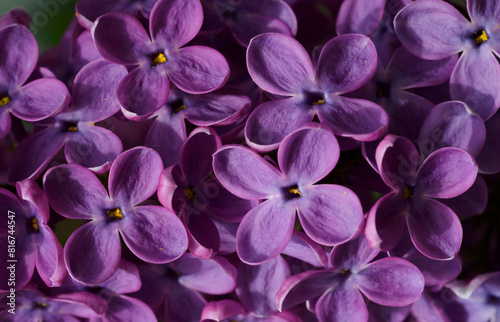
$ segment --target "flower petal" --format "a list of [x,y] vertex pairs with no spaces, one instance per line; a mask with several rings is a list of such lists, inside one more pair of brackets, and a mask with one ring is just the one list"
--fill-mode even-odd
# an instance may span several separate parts
[[222,185],[233,194],[241,198],[248,199],[263,199],[276,194],[280,193],[279,186],[282,181],[281,175],[277,169],[255,152],[245,147],[234,145],[235,146],[228,145],[218,150],[213,156],[213,167],[215,175]]
[[371,248],[364,234],[360,234],[357,238],[333,248],[330,258],[332,266],[338,270],[341,271],[348,269],[356,273],[362,269],[373,259],[379,254],[379,251]]
[[188,204],[183,209],[181,212],[181,219],[187,230],[189,242],[188,247],[189,251],[194,255],[203,259],[210,259],[219,251],[220,245],[220,236],[217,228],[211,219],[206,213],[195,208]]
[[110,197],[116,200],[120,203],[135,205],[147,199],[156,192],[159,182],[160,175],[163,170],[163,164],[161,159],[157,152],[149,148],[141,147],[137,147],[132,149],[128,150],[123,153],[116,159],[111,167],[109,175],[109,189]]
[[9,113],[9,109],[5,108],[4,109],[0,109],[0,139],[4,138],[10,132],[11,126],[11,118]]
[[369,35],[377,28],[384,14],[385,1],[381,0],[371,1],[367,3],[357,0],[348,0],[343,2],[339,10],[336,22],[336,30],[338,34],[359,33],[357,34]]
[[321,296],[315,306],[315,309],[317,316],[320,321],[368,321],[368,312],[363,298],[360,292],[355,288],[350,285],[340,284],[332,290],[328,291]]
[[125,243],[134,254],[139,258],[147,262],[157,264],[170,262],[180,257],[186,251],[188,244],[186,231],[181,221],[175,214],[160,206],[139,206],[134,209],[133,213],[125,214],[128,220],[121,225],[120,232]]
[[421,202],[412,206],[410,210],[410,215],[407,220],[410,236],[416,248],[424,255],[430,258],[438,260],[446,260],[451,259],[456,256],[460,248],[463,233],[461,224],[456,214],[449,208],[443,204],[435,200],[426,198]]
[[299,94],[303,89],[307,89],[314,79],[314,69],[310,57],[306,51],[298,41],[291,37],[283,34],[275,33],[267,33],[255,37],[250,41],[247,51],[247,66],[249,74],[255,83],[263,90],[278,95],[289,95],[294,93]]
[[236,247],[239,258],[245,263],[253,265],[257,265],[276,257],[284,250],[291,237],[295,220],[295,213],[291,203],[283,203],[280,199],[265,201],[248,212],[241,222],[236,235]]
[[150,307],[143,302],[137,299],[123,295],[118,296],[111,296],[108,300],[108,308],[105,316],[106,320],[115,321],[125,321],[131,318],[135,319],[139,321],[152,321],[156,320],[155,314]]
[[284,175],[289,181],[302,185],[315,183],[331,172],[339,159],[340,151],[337,141],[335,137],[328,127],[315,123],[311,123],[291,133],[283,140],[278,150],[278,163],[281,170]]
[[238,22],[230,25],[231,31],[236,41],[241,45],[245,47],[248,47],[250,41],[254,37],[264,33],[281,33],[289,36],[293,36],[290,27],[285,22],[278,18],[263,15],[259,13],[238,14]]
[[353,237],[359,231],[360,227],[363,223],[363,211],[359,200],[354,192],[340,185],[324,185],[309,186],[301,191],[302,196],[297,199],[299,219],[304,230],[311,239],[320,244],[330,246],[342,243]]
[[42,236],[40,244],[36,248],[36,253],[35,257],[37,270],[40,276],[48,287],[55,287],[62,286],[64,283],[68,274],[64,261],[63,253],[63,249],[54,232],[48,227],[39,226],[39,232]]
[[240,119],[248,113],[250,109],[251,102],[248,96],[236,95],[205,94],[207,95],[188,95],[184,100],[187,107],[184,113],[185,117],[192,123],[199,126],[228,125],[233,123]]
[[473,22],[481,22],[486,21],[494,23],[500,21],[500,7],[499,3],[495,1],[481,0],[467,0],[467,10]]
[[377,66],[377,56],[376,49],[370,38],[359,34],[349,34],[336,37],[326,43],[321,52],[317,66],[317,75],[319,87],[325,92],[339,94],[350,92],[359,88],[370,80],[375,73]]
[[328,263],[328,259],[324,250],[321,245],[320,245],[315,242],[304,233],[300,231],[294,231],[290,241],[286,247],[283,251],[283,254],[293,257],[317,267],[326,267]]
[[500,140],[497,138],[500,137],[500,113],[497,113],[485,122],[486,132],[486,140],[482,150],[476,158],[481,172],[482,173],[490,174],[500,172]]
[[183,172],[190,184],[197,186],[201,184],[212,171],[212,155],[222,146],[219,136],[214,132],[216,131],[206,128],[198,128],[193,131],[185,142],[181,152],[181,164]]
[[230,299],[222,299],[224,300],[210,302],[204,307],[202,312],[201,321],[205,322],[208,321],[222,321],[241,314],[247,313],[240,303]]

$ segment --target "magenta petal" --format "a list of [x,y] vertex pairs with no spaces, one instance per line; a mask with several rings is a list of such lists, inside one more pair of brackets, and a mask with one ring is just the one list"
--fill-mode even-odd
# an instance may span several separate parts
[[39,231],[42,236],[42,240],[36,249],[36,253],[35,257],[37,270],[40,276],[48,287],[55,287],[62,286],[68,274],[65,266],[63,254],[63,249],[58,240],[54,232],[49,227],[39,227]]
[[22,87],[9,105],[12,114],[26,121],[37,121],[52,116],[56,114],[66,107],[70,99],[70,95],[64,83],[56,79],[50,78],[44,78],[35,80]]
[[126,244],[137,257],[147,262],[154,263],[165,263],[170,262],[180,257],[186,251],[188,244],[187,235],[184,226],[178,217],[173,213],[160,206],[139,206],[134,209],[133,212],[125,214],[126,219],[120,227],[120,232]]
[[141,321],[152,321],[156,320],[155,314],[149,306],[143,302],[137,299],[123,295],[119,296],[113,296],[108,299],[108,308],[105,316],[105,320],[110,321],[124,321],[129,320],[132,316],[134,320]]
[[408,261],[395,257],[384,258],[369,264],[354,277],[358,288],[371,300],[381,305],[394,306],[404,306],[412,303],[419,299],[424,288],[424,277],[418,268]]
[[112,276],[118,267],[121,255],[121,248],[119,235],[115,225],[106,225],[104,221],[97,222],[93,221],[86,224],[77,229],[69,238],[64,248],[64,258],[70,275],[76,280],[85,284],[98,284],[103,282]]
[[246,199],[263,199],[280,193],[279,185],[283,180],[279,171],[268,162],[255,152],[247,148],[240,146],[233,146],[229,145],[218,150],[213,156],[213,167],[216,177],[225,188],[238,197]]
[[283,174],[289,181],[299,184],[311,184],[317,182],[331,172],[339,159],[340,151],[337,141],[335,137],[328,127],[316,123],[312,123],[295,131],[287,136],[282,142],[278,150],[278,163]]
[[209,259],[215,255],[219,251],[220,245],[220,236],[217,228],[210,217],[205,213],[188,205],[181,212],[181,218],[187,229],[189,242],[188,249],[194,255],[203,259]]
[[240,303],[233,300],[228,299],[224,299],[219,301],[209,302],[203,309],[201,320],[202,322],[215,321],[222,321],[241,314],[245,314],[245,310]]
[[326,255],[325,251],[322,246],[316,243],[303,232],[299,231],[294,231],[290,241],[286,247],[283,251],[283,254],[293,257],[317,267],[326,267],[328,263],[328,259]]
[[31,20],[30,14],[23,9],[19,8],[14,8],[6,13],[0,17],[0,30],[1,30],[11,25],[16,24],[22,25],[28,28],[30,24]]
[[102,218],[103,208],[107,206],[108,195],[105,188],[95,175],[90,170],[78,165],[61,165],[50,169],[45,174],[43,180],[44,190],[53,209],[60,214],[68,218],[75,219],[85,219]]
[[325,92],[339,94],[350,92],[360,87],[369,81],[375,73],[377,66],[377,56],[376,49],[372,41],[368,37],[358,34],[349,34],[336,37],[326,43],[322,50],[318,61],[317,70],[317,75],[319,87]]
[[330,258],[332,266],[339,271],[343,271],[346,269],[350,270],[356,273],[362,269],[373,259],[379,254],[379,251],[371,248],[364,234],[360,234],[357,238],[333,248]]
[[232,124],[240,119],[249,112],[251,102],[248,97],[240,95],[231,95],[208,94],[204,95],[191,95],[186,97],[184,101],[185,101],[187,108],[184,112],[185,117],[192,123],[199,126],[226,125]]
[[213,91],[223,86],[229,77],[230,72],[228,63],[222,54],[212,48],[203,46],[191,46],[178,49],[169,54],[168,70],[168,74],[172,82],[183,91],[194,94],[201,94]]
[[[442,59],[463,50],[466,45],[463,36],[470,28],[467,20],[457,9],[447,2],[441,1],[426,0],[413,3],[407,6],[396,15],[394,22],[395,30],[399,39],[408,50],[417,56],[426,59]],[[439,29],[439,33],[434,32]]]
[[312,109],[310,109],[299,100],[294,98],[266,102],[260,105],[251,113],[247,121],[245,129],[245,137],[248,145],[259,152],[266,152],[276,149],[284,138],[288,134],[311,121],[315,113]]
[[445,147],[433,152],[430,156],[426,158],[424,162],[420,167],[417,173],[417,184],[415,191],[422,191],[427,197],[436,198],[450,198],[458,196],[469,189],[476,179],[478,167],[473,157],[468,153],[457,148],[449,148]]
[[13,183],[30,178],[37,178],[42,172],[56,154],[62,149],[67,135],[66,133],[62,133],[57,129],[53,127],[48,128],[33,134],[22,141],[14,151],[9,167],[9,182]]
[[300,221],[304,230],[311,239],[320,244],[330,246],[342,243],[353,237],[359,230],[363,222],[363,210],[360,202],[356,194],[347,188],[339,185],[328,185],[320,185],[305,187],[301,190],[302,196],[297,199],[298,207],[298,213]]
[[306,51],[298,41],[291,37],[283,34],[273,33],[267,33],[255,37],[251,41],[247,50],[247,65],[249,73],[255,83],[262,89],[268,92],[279,95],[289,95],[295,93],[300,93],[303,89],[307,89],[314,79],[314,69],[310,57]]
[[338,96],[328,101],[318,109],[318,117],[321,122],[329,126],[333,131],[337,135],[353,138],[360,141],[369,141],[374,140],[382,136],[387,130],[389,120],[387,114],[382,107],[373,102],[362,99],[350,98]]
[[355,288],[350,285],[340,284],[332,290],[330,290],[321,296],[316,304],[315,308],[317,316],[320,321],[368,321],[368,312],[363,298],[360,292]]
[[484,212],[488,204],[488,187],[485,180],[482,176],[478,175],[473,185],[467,191],[460,195],[456,197],[448,199],[441,199],[440,201],[449,207],[461,218],[467,218],[465,217],[481,214]]
[[152,38],[157,45],[163,48],[180,48],[194,38],[200,29],[203,21],[203,12],[201,3],[196,0],[172,0],[168,1],[158,1],[151,12],[149,24]]
[[[241,14],[238,18],[238,23],[230,24],[231,32],[238,43],[245,47],[247,47],[252,38],[261,34],[271,32],[284,34],[289,36],[293,36],[291,29],[285,22],[278,18],[263,15],[259,13],[251,13],[247,14]],[[280,3],[282,1],[276,1],[276,3]]]
[[111,198],[123,203],[134,205],[144,201],[156,192],[159,182],[160,175],[163,170],[163,164],[161,159],[157,152],[149,148],[141,147],[137,147],[126,151],[119,156],[112,165],[109,175],[109,192]]
[[11,127],[11,119],[9,111],[9,109],[5,108],[1,109],[0,110],[0,139],[4,138],[10,131]]
[[461,224],[456,214],[449,208],[443,204],[435,200],[426,198],[417,204],[414,204],[410,210],[411,214],[407,220],[410,236],[416,248],[424,255],[430,258],[440,260],[447,260],[455,257],[460,249],[463,233]]
[[119,84],[117,90],[118,99],[122,107],[123,114],[129,119],[137,121],[144,120],[159,109],[166,103],[170,90],[170,84],[167,76],[165,72],[159,69],[153,69],[146,66],[144,67],[138,67],[125,76]]
[[107,172],[112,163],[122,151],[122,144],[120,138],[110,131],[104,128],[97,126],[80,126],[79,131],[70,137],[65,147],[65,154],[66,160],[70,163],[78,164],[91,169],[100,173]]
[[450,78],[450,94],[453,99],[463,101],[474,111],[480,115],[483,120],[487,120],[497,111],[500,106],[500,95],[495,84],[500,83],[500,66],[494,54],[486,47],[482,47],[478,49],[474,48],[465,51],[461,56]]
[[238,255],[243,262],[253,265],[259,264],[278,256],[285,248],[291,237],[295,220],[294,210],[291,203],[285,203],[278,199],[266,201],[255,207],[244,217],[238,229],[236,237],[236,245]]
[[382,19],[386,0],[378,0],[366,2],[357,0],[345,0],[342,4],[338,13],[336,24],[336,30],[338,34],[359,33],[359,34],[368,35],[372,33],[377,27]]
[[134,17],[124,13],[114,12],[102,16],[97,19],[92,29],[92,31],[96,46],[103,58],[115,63],[125,65],[133,65],[137,64],[148,57],[154,49],[149,38],[148,34],[140,22]]

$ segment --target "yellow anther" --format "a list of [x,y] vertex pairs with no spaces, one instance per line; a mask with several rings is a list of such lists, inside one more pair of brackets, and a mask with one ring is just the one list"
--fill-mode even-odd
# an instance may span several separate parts
[[[485,31],[483,30],[481,30],[480,33],[475,39],[476,44],[479,45],[488,40],[489,38]],[[477,34],[479,33],[478,31]]]
[[167,62],[167,58],[166,57],[163,53],[159,53],[153,60],[152,65],[153,68],[158,65],[163,63]]
[[339,273],[344,274],[348,272],[349,270],[350,269],[345,269]]
[[46,303],[38,302],[33,303],[35,304],[35,306],[39,307],[44,308],[48,306]]
[[403,200],[406,200],[410,198],[414,198],[414,197],[411,192],[409,188],[406,185],[403,192]]
[[10,98],[7,96],[3,97],[0,100],[0,107],[1,107],[11,102]]
[[96,124],[94,123],[89,124],[92,126],[93,126]]
[[288,191],[289,193],[297,195],[300,197],[301,195],[300,190],[299,192],[298,188],[289,188]]
[[67,131],[74,132],[78,132],[78,128],[75,126],[71,126],[67,128]]
[[187,200],[192,200],[194,197],[194,192],[189,188],[185,188],[184,191],[185,196],[189,199]]
[[324,98],[318,100],[317,101],[312,103],[312,105],[324,105],[325,103],[325,102]]
[[38,223],[36,217],[33,217],[32,220],[32,225],[35,231],[38,231],[39,229]]
[[115,219],[121,219],[123,218],[123,214],[121,212],[119,208],[115,208],[108,211],[107,212],[108,217]]
[[182,110],[186,109],[188,107],[184,104],[181,105],[181,106],[174,110],[173,114],[175,114],[181,111]]

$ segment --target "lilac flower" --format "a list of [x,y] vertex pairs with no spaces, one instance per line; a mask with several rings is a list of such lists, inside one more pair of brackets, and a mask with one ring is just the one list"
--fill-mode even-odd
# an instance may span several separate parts
[[182,255],[187,248],[187,235],[182,223],[176,215],[162,207],[151,205],[138,205],[156,192],[159,177],[163,168],[161,159],[155,151],[145,147],[138,147],[120,154],[111,167],[109,177],[109,196],[102,184],[90,170],[77,165],[63,165],[52,168],[44,175],[44,187],[51,205],[59,214],[72,219],[87,219],[91,220],[72,233],[64,247],[64,258],[70,275],[76,280],[85,284],[99,284],[111,277],[119,266],[121,254],[120,234],[128,247],[136,256],[145,261],[155,263],[165,263],[174,260]]
[[353,34],[339,36],[329,41],[322,49],[317,66],[314,67],[305,49],[294,39],[283,34],[267,33],[253,38],[247,50],[247,65],[251,77],[260,88],[280,98],[260,105],[249,116],[245,130],[245,135],[248,145],[259,151],[269,151],[276,148],[287,134],[312,120],[314,115],[318,115],[319,121],[329,126],[336,135],[367,141],[376,139],[387,131],[388,117],[384,110],[376,104],[365,100],[348,98],[340,95],[355,90],[367,82],[375,72],[377,62],[376,51],[371,41],[365,36]]
[[111,163],[122,151],[122,144],[119,138],[109,130],[94,125],[94,123],[108,118],[119,110],[119,104],[115,94],[118,83],[127,73],[123,67],[101,60],[89,64],[79,72],[75,79],[72,91],[73,96],[70,108],[66,111],[45,122],[46,128],[33,134],[21,142],[15,151],[9,169],[9,181],[14,182],[30,178],[37,178],[56,154],[64,148],[64,153],[68,162],[82,165],[89,168],[98,173],[103,173],[109,170]]
[[0,30],[1,30],[11,25],[16,24],[23,25],[28,29],[31,21],[31,19],[30,15],[23,9],[21,8],[14,8],[0,17]]
[[[49,207],[46,195],[34,181],[27,180],[16,184],[17,191],[22,201],[7,190],[0,188],[0,208],[3,220],[0,224],[0,240],[3,247],[0,254],[1,259],[8,266],[8,259],[14,259],[18,261],[15,265],[15,285],[8,284],[11,271],[5,268],[1,270],[1,281],[0,290],[8,291],[12,285],[19,289],[25,286],[30,280],[33,275],[36,266],[38,273],[47,286],[54,287],[62,285],[66,279],[68,273],[64,265],[63,250],[52,229],[47,225],[49,220]],[[11,253],[7,245],[14,245],[15,252]],[[10,257],[13,253],[14,258]]]
[[88,29],[92,27],[95,20],[102,15],[112,12],[123,12],[131,15],[135,15],[140,12],[143,17],[148,18],[157,0],[108,0],[104,2],[99,0],[81,0],[76,3],[76,10],[78,21],[82,26]]
[[38,47],[35,38],[24,26],[15,24],[0,30],[0,66],[3,66],[0,70],[0,139],[6,136],[11,127],[11,119],[9,112],[21,119],[27,121],[38,121],[53,116],[67,107],[70,97],[65,85],[57,79],[49,78],[39,79],[26,83],[28,78],[35,68],[38,57]]
[[333,268],[321,271],[308,271],[292,276],[284,282],[277,295],[278,308],[284,310],[311,299],[316,303],[313,308],[320,322],[325,321],[368,321],[368,313],[362,294],[372,301],[382,305],[399,306],[404,306],[414,302],[420,297],[424,287],[424,278],[416,266],[403,259],[395,257],[384,258],[370,263],[379,253],[369,247],[364,235],[332,249],[330,261]]
[[259,264],[277,256],[284,250],[290,240],[295,222],[295,212],[297,212],[302,226],[309,237],[319,244],[326,245],[335,245],[347,241],[357,233],[363,221],[363,214],[359,200],[351,190],[337,185],[313,185],[333,169],[339,157],[339,148],[333,133],[326,127],[317,123],[311,123],[293,132],[285,138],[278,151],[278,161],[281,172],[252,150],[241,146],[225,146],[215,153],[213,162],[215,175],[224,187],[238,197],[251,200],[267,199],[246,214],[237,230],[236,243],[238,255],[243,262],[251,264]]
[[385,251],[389,251],[395,247],[407,226],[412,241],[418,251],[429,258],[441,260],[453,258],[459,251],[462,239],[462,228],[459,220],[454,212],[448,207],[433,198],[451,198],[460,195],[471,187],[477,177],[477,165],[473,157],[468,153],[457,148],[442,148],[430,154],[417,169],[418,155],[416,148],[408,139],[392,135],[388,135],[382,140],[377,149],[376,154],[377,167],[383,180],[393,191],[380,198],[368,214],[365,234],[372,247]]
[[489,119],[500,107],[500,94],[496,87],[500,80],[500,67],[494,54],[498,55],[500,51],[500,37],[498,26],[500,19],[500,3],[493,0],[467,0],[467,10],[471,18],[470,22],[454,7],[444,1],[425,0],[415,2],[405,7],[395,18],[395,29],[398,36],[405,47],[414,54],[425,59],[441,59],[462,52],[461,56],[451,76],[450,83],[450,91],[452,99],[464,102],[485,120]]
[[489,119],[484,123],[486,130],[486,139],[483,148],[479,154],[476,159],[481,173],[491,174],[500,172],[500,140],[496,139],[500,136],[500,113],[497,112]]
[[294,36],[297,32],[297,20],[293,11],[287,3],[281,0],[265,0],[243,1],[221,0],[204,0],[204,23],[202,27],[202,31],[211,32],[219,32],[228,26],[233,36],[240,45],[247,47],[251,39],[256,36],[263,33],[272,32],[281,33],[290,36]]
[[96,22],[92,30],[97,48],[103,57],[115,63],[130,66],[137,66],[122,81],[118,87],[117,93],[124,115],[128,118],[134,120],[141,120],[148,117],[166,103],[170,90],[169,79],[180,89],[189,93],[198,94],[210,92],[224,85],[229,76],[229,67],[224,57],[214,49],[203,46],[182,47],[195,37],[201,26],[203,18],[201,3],[197,0],[160,0],[155,5],[152,11],[149,25],[150,36],[140,22],[135,18],[127,14],[113,12],[100,17]]

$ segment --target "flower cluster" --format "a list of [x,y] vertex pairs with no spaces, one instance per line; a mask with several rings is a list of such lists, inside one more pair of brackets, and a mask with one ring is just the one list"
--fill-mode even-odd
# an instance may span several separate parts
[[14,9],[0,17],[0,321],[7,321],[377,321],[492,321],[500,318],[500,230],[498,194],[500,163],[500,2],[491,0],[444,1],[440,0],[78,0],[75,16],[58,46],[40,55],[37,42],[29,29],[31,17],[22,9]]

